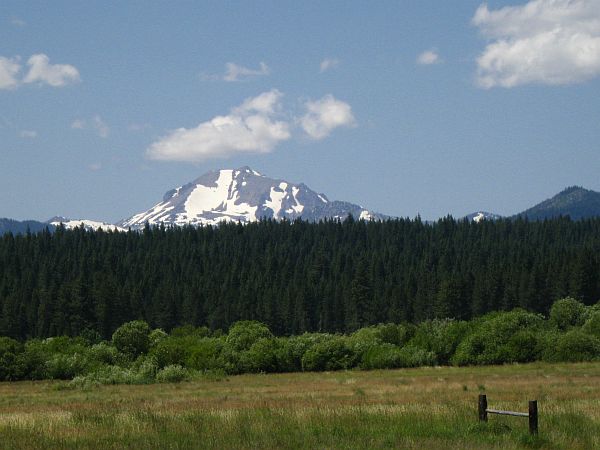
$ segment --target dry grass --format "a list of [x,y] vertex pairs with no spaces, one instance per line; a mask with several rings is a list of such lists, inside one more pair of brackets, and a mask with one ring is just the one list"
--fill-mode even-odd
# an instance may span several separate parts
[[[176,384],[129,386],[104,386],[86,390],[64,389],[65,384],[58,382],[0,383],[0,447],[9,449],[52,448],[385,448],[393,447],[410,448],[600,448],[600,363],[550,365],[544,364],[473,368],[433,368],[363,372],[359,371],[268,375],[242,375],[219,381],[198,381]],[[540,414],[540,437],[535,439],[527,434],[527,419],[492,416],[488,425],[477,424],[477,394],[485,391],[491,407],[526,411],[528,399],[538,399]]]

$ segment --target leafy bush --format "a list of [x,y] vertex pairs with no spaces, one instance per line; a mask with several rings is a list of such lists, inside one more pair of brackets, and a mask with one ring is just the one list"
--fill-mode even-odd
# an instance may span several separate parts
[[435,319],[429,321],[423,322],[417,326],[414,336],[411,340],[409,344],[423,349],[434,354],[438,364],[448,364],[456,349],[465,336],[470,330],[470,323],[463,321],[459,321],[452,319]]
[[595,336],[595,337],[600,338],[600,310],[596,311],[592,311],[588,319],[583,326],[582,329],[584,332]]
[[576,362],[597,360],[600,359],[600,339],[592,335],[586,333],[579,329],[574,329],[564,334],[560,334],[555,337],[544,353],[544,360],[554,362]]
[[94,362],[98,365],[107,365],[120,364],[124,363],[121,356],[118,351],[115,347],[105,342],[101,342],[101,343],[93,345],[89,348],[87,353],[90,360]]
[[257,341],[262,338],[272,338],[273,336],[271,332],[267,326],[259,322],[253,321],[240,321],[233,324],[230,328],[226,340],[227,345],[231,347],[235,351],[242,351],[247,350]]
[[588,316],[588,308],[582,303],[572,298],[564,298],[553,303],[551,308],[549,317],[552,324],[556,326],[560,330],[567,330],[571,328],[583,325]]
[[278,357],[279,353],[278,351],[281,345],[281,340],[274,338],[262,338],[255,342],[250,348],[250,349],[242,354],[241,362],[244,372],[277,372],[281,371]]
[[369,348],[368,350],[363,353],[360,364],[360,368],[368,370],[375,369],[389,369],[402,367],[403,360],[400,348],[390,343],[383,343]]
[[126,323],[119,327],[112,335],[112,343],[118,350],[132,359],[148,351],[150,344],[150,326],[144,321],[139,320]]
[[401,347],[408,343],[415,333],[416,327],[411,324],[394,324],[390,323],[388,324],[380,324],[375,327],[376,331],[376,335],[382,343],[389,343]]
[[189,371],[180,365],[169,365],[158,371],[156,375],[156,380],[161,383],[175,383],[187,380],[191,377],[190,376]]
[[52,355],[46,363],[46,374],[49,379],[59,379],[70,380],[76,376],[81,375],[87,372],[90,364],[84,354],[76,353],[71,355],[63,354],[58,354]]
[[0,381],[10,381],[18,379],[20,375],[16,367],[17,358],[24,350],[23,345],[13,339],[6,337],[0,337]]
[[192,348],[196,345],[198,339],[192,336],[177,337],[169,336],[171,337],[164,338],[153,347],[150,353],[156,359],[160,368],[170,365],[184,364],[189,356]]
[[46,365],[49,355],[45,349],[42,340],[34,339],[25,343],[24,350],[16,359],[15,364],[15,372],[18,379],[38,380],[47,379],[48,377],[46,369]]
[[436,358],[434,353],[421,348],[410,345],[408,345],[402,348],[401,348],[399,353],[400,359],[400,367],[411,367],[434,366],[436,363]]
[[163,330],[159,328],[151,331],[149,335],[149,348],[152,348],[159,344],[161,341],[169,337],[169,335]]
[[276,349],[278,364],[281,372],[295,372],[303,370],[302,360],[306,352],[311,348],[331,338],[332,335],[323,333],[303,333],[305,334],[280,339],[281,345]]
[[203,338],[196,341],[196,343],[189,350],[185,365],[190,368],[202,371],[222,369],[219,358],[224,345],[224,340],[219,338]]
[[354,367],[357,361],[357,356],[355,350],[349,345],[348,338],[344,336],[332,335],[330,338],[319,343],[308,349],[304,354],[302,358],[302,368],[306,371],[326,371],[348,369]]
[[[450,360],[456,365],[479,364],[499,364],[511,362],[523,362],[520,358],[524,357],[527,361],[531,357],[525,348],[520,346],[530,347],[533,343],[527,339],[542,330],[545,325],[542,316],[517,309],[510,312],[494,313],[488,314],[474,324],[474,330],[463,339],[458,346],[454,355]],[[521,335],[516,339],[514,335],[525,330],[531,331],[533,334]],[[537,342],[534,348],[538,349]]]

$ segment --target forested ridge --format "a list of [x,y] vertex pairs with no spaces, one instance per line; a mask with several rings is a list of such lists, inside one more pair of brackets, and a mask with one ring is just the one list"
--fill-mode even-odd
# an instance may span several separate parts
[[78,229],[20,235],[6,234],[0,238],[0,335],[21,339],[65,335],[77,336],[94,330],[107,339],[122,323],[141,318],[153,327],[168,330],[186,324],[226,330],[237,320],[257,320],[266,324],[277,335],[292,335],[308,331],[349,332],[378,323],[420,322],[433,318],[469,319],[496,310],[510,310],[516,307],[547,314],[554,300],[570,296],[590,305],[600,300],[600,218],[574,222],[566,218],[531,223],[522,219],[474,222],[456,221],[449,217],[432,224],[406,219],[375,222],[349,220],[314,223],[264,221],[247,225],[225,224],[218,227],[147,228],[142,232],[118,233]]

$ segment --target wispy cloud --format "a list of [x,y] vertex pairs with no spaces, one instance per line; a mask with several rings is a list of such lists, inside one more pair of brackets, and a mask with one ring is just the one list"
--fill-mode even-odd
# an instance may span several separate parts
[[96,131],[99,136],[103,138],[107,138],[108,137],[110,132],[110,128],[108,126],[102,119],[99,115],[96,115],[92,120],[92,126]]
[[93,163],[89,165],[88,164],[88,169],[92,171],[98,171],[102,169],[103,167],[101,163],[95,162],[97,163]]
[[22,130],[19,132],[19,136],[22,138],[27,139],[31,139],[36,138],[38,134],[36,131],[32,130]]
[[439,64],[441,61],[439,54],[436,49],[430,49],[420,54],[417,58],[417,63],[421,65],[428,65]]
[[325,58],[320,64],[320,73],[323,73],[329,70],[336,68],[340,63],[339,59],[333,58]]
[[299,120],[301,127],[310,138],[317,140],[325,138],[336,128],[343,126],[353,126],[355,122],[351,107],[348,103],[336,99],[331,95],[327,95],[316,101],[309,101],[305,103],[306,113]]
[[523,5],[517,6],[508,6],[495,10],[490,10],[486,4],[480,5],[471,21],[490,41],[477,60],[477,83],[484,88],[492,88],[498,86],[508,88],[531,83],[554,85],[563,85],[582,82],[600,75],[600,5],[597,0],[532,0]]
[[107,138],[110,133],[110,128],[99,115],[96,115],[89,120],[80,118],[73,120],[70,126],[73,129],[81,130],[90,129],[94,130],[99,137],[103,138]]
[[228,62],[225,67],[225,73],[222,75],[202,73],[200,78],[205,81],[218,81],[235,82],[248,80],[256,77],[265,76],[270,74],[270,69],[265,62],[259,62],[259,67],[256,69],[249,68],[232,62]]
[[132,132],[139,132],[144,131],[152,127],[151,126],[151,125],[147,123],[133,123],[129,125],[128,125],[127,129]]
[[12,25],[18,27],[22,27],[26,25],[26,22],[19,18],[13,16],[10,21]]
[[75,119],[71,124],[71,128],[74,129],[84,129],[86,126],[85,120],[81,119]]

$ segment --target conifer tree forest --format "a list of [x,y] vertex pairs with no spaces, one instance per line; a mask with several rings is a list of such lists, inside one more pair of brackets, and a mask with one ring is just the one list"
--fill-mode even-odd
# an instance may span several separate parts
[[238,320],[262,321],[276,336],[297,335],[305,332],[350,333],[367,326],[382,323],[418,323],[437,318],[471,319],[498,310],[508,311],[517,308],[546,315],[555,300],[569,296],[588,306],[600,300],[600,219],[572,221],[568,217],[531,223],[523,219],[473,222],[455,220],[449,217],[428,224],[417,218],[384,221],[331,220],[318,223],[262,221],[245,225],[229,223],[216,227],[149,228],[125,233],[63,229],[0,237],[0,335],[19,340],[57,336],[77,336],[93,333],[107,340],[124,323],[138,319],[166,331],[185,325],[225,331]]

